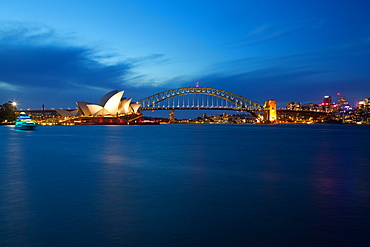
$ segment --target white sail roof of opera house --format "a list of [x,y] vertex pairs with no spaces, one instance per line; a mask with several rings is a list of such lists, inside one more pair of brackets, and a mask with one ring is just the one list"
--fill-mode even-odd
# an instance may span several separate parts
[[124,114],[126,114],[130,112],[130,104],[132,99],[125,99],[120,102],[119,113]]
[[130,104],[130,108],[131,107],[133,112],[136,113],[137,113],[139,108],[140,108],[141,104]]
[[102,106],[106,104],[105,103],[115,94],[118,93],[118,90],[114,90],[106,94],[101,98],[97,104]]
[[141,104],[131,104],[132,98],[128,99],[123,99],[122,97],[125,91],[114,90],[104,95],[98,102],[98,104],[93,104],[86,102],[76,102],[79,111],[80,111],[81,116],[89,117],[102,116],[118,116],[124,114],[132,114],[132,113],[136,114]]

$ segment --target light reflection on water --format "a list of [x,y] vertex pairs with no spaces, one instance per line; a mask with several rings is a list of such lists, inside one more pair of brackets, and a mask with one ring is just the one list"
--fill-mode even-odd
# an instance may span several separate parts
[[[1,233],[13,239],[11,242],[3,242],[9,244],[22,245],[22,239],[20,242],[18,232],[22,232],[29,233],[31,228],[30,221],[32,221],[33,216],[30,207],[30,195],[27,186],[26,166],[27,164],[25,158],[22,154],[24,150],[21,141],[18,137],[16,132],[12,131],[7,125],[5,131],[10,130],[9,135],[2,136],[2,143],[1,148],[6,155],[0,155],[1,172],[0,175],[1,187],[0,208],[1,216],[0,220],[1,224],[0,229]],[[26,241],[28,239],[26,234],[25,239]],[[3,227],[5,226],[11,226],[9,227]]]
[[369,194],[370,156],[366,147],[370,126],[288,126],[224,125],[166,125],[162,126],[66,126],[40,127],[36,131],[20,133],[6,127],[0,126],[1,159],[0,174],[0,244],[10,246],[38,246],[43,245],[78,246],[82,245],[101,246],[285,246],[337,246],[341,244],[365,246],[368,239],[365,230],[369,219]]

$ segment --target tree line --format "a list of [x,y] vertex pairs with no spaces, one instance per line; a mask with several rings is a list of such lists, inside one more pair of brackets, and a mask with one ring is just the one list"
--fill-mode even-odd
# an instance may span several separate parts
[[14,103],[10,101],[1,105],[0,106],[0,123],[6,122],[10,122],[15,121],[15,115],[16,107],[12,104]]

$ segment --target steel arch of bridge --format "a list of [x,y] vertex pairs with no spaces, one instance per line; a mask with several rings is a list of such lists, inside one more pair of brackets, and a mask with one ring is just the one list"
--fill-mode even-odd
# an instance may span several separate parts
[[[242,96],[226,91],[212,88],[202,87],[187,87],[185,88],[181,88],[165,91],[151,96],[139,101],[142,111],[149,110],[183,109],[211,109],[234,110],[253,112],[263,111],[265,109],[263,105],[252,101]],[[211,99],[215,96],[217,100]]]

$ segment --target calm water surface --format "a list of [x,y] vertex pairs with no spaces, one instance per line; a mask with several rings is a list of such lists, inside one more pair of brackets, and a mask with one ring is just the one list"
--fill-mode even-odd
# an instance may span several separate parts
[[369,246],[370,198],[370,157],[369,146],[370,126],[326,125],[162,125],[158,126],[64,126],[40,127],[35,131],[14,131],[10,126],[0,126],[0,246]]

